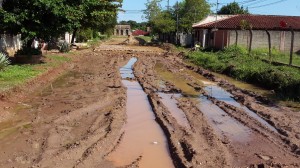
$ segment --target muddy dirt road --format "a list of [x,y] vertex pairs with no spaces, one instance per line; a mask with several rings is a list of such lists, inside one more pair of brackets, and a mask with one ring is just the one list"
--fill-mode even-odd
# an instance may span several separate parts
[[31,89],[24,88],[17,94],[12,94],[2,97],[0,107],[0,167],[29,167],[60,168],[77,167],[81,168],[100,167],[108,168],[115,167],[167,168],[202,167],[300,167],[300,112],[296,112],[286,107],[278,106],[264,97],[250,90],[239,88],[225,80],[205,70],[187,63],[179,53],[167,51],[157,47],[138,46],[137,42],[127,45],[120,45],[124,39],[116,38],[102,44],[93,51],[89,50],[78,53],[74,61],[63,67],[44,75],[31,84]]

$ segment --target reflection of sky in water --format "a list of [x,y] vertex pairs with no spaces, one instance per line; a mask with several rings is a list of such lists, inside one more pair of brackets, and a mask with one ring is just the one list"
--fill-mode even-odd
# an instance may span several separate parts
[[135,62],[136,64],[137,58],[133,57],[134,58],[131,58],[127,64],[121,68],[120,67],[120,72],[121,76],[123,79],[128,78],[134,78],[133,72],[132,68],[133,70],[133,66]]
[[211,96],[215,98],[220,101],[222,101],[226,103],[236,107],[239,108],[243,109],[249,115],[254,118],[262,124],[267,127],[271,130],[275,132],[277,132],[277,130],[272,126],[260,117],[255,113],[247,108],[246,106],[242,105],[232,98],[233,96],[225,90],[222,88],[218,86],[207,86],[204,88],[207,93]]
[[247,127],[243,125],[239,122],[233,118],[227,115],[227,113],[225,112],[216,105],[214,104],[204,96],[200,96],[198,99],[200,100],[198,106],[201,112],[205,113],[204,114],[209,120],[217,131],[221,134],[226,136],[231,139],[235,141],[244,142],[249,140],[251,132],[251,130]]
[[162,103],[165,105],[172,115],[177,121],[177,123],[184,127],[190,128],[190,126],[185,114],[179,107],[178,109],[177,103],[178,103],[176,99],[174,98],[178,98],[181,97],[181,94],[174,94],[158,93],[158,94],[161,98]]
[[[126,123],[123,128],[124,135],[120,143],[116,149],[110,154],[108,159],[114,163],[116,167],[122,167],[130,164],[140,156],[142,156],[143,159],[139,161],[139,167],[168,167],[172,168],[174,166],[170,157],[168,149],[169,149],[167,141],[163,131],[160,127],[155,120],[155,116],[153,112],[146,93],[143,90],[141,86],[138,81],[123,79],[125,78],[135,78],[132,68],[133,64],[137,61],[137,58],[131,58],[127,64],[123,67],[119,69],[122,77],[123,78],[122,83],[127,89],[126,114],[127,118]],[[156,143],[154,146],[154,142]]]

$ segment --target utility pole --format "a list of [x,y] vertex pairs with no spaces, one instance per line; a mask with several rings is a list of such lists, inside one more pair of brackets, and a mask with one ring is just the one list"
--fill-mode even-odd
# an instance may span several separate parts
[[176,43],[178,46],[179,42],[178,38],[179,32],[179,9],[178,2],[177,0],[176,7]]
[[217,0],[216,13],[216,22],[217,20],[218,15],[217,12],[218,14],[219,1],[220,0]]
[[167,7],[168,12],[170,8],[169,0],[168,1],[168,5],[167,3],[168,6]]
[[[216,14],[215,12],[216,20],[215,19],[217,25],[218,16],[217,11],[218,13],[219,1],[220,0],[217,0],[216,9]],[[214,30],[213,28],[212,31],[217,31],[217,27],[216,24]]]

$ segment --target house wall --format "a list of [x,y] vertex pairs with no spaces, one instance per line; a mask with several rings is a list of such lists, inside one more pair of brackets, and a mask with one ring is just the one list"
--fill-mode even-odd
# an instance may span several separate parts
[[180,33],[179,34],[179,41],[181,46],[186,46],[184,47],[191,46],[192,45],[193,37],[193,35],[192,34]]
[[114,35],[119,36],[127,36],[132,34],[130,26],[118,25],[116,25],[114,31]]
[[213,46],[218,49],[222,49],[227,46],[228,31],[226,30],[220,30],[215,32],[214,33],[214,39]]
[[[269,31],[271,36],[271,47],[283,51],[287,52],[290,51],[291,43],[291,32],[289,31]],[[260,30],[253,30],[253,37],[252,48],[268,48],[268,37],[266,31]],[[248,47],[250,42],[250,34],[249,30],[238,30],[238,45]],[[295,32],[294,43],[294,52],[300,52],[300,32]],[[235,44],[236,38],[236,32],[230,29],[229,33],[228,42],[229,40],[229,45],[231,45]]]
[[21,39],[21,35],[11,36],[13,35],[2,34],[0,40],[0,51],[8,52],[10,54],[8,55],[13,55],[17,50],[21,49],[22,45]]
[[[72,39],[72,36],[74,36],[70,33],[66,32],[65,35],[65,41],[69,43],[71,43]],[[75,43],[76,41],[76,37],[74,41]]]

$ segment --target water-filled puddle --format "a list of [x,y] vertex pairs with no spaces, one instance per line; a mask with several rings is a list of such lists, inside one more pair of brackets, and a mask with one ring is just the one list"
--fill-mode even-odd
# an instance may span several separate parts
[[225,135],[229,138],[234,141],[244,142],[250,139],[251,132],[250,128],[247,127],[243,125],[239,122],[231,117],[227,115],[228,114],[214,104],[204,96],[200,96],[198,100],[199,101],[198,106],[198,107],[202,113],[203,112],[206,118],[208,118],[211,124],[214,125],[215,130],[217,130],[221,135]]
[[138,58],[133,57],[135,58],[131,58],[128,63],[124,66],[120,68],[120,72],[121,76],[123,79],[130,78],[134,78],[134,76],[132,66],[136,63],[137,59]]
[[250,116],[254,118],[262,124],[271,130],[275,132],[277,132],[277,130],[267,122],[260,117],[255,113],[247,108],[246,106],[242,105],[232,98],[233,96],[228,92],[222,88],[218,86],[213,85],[209,85],[204,88],[208,94],[212,97],[216,98],[217,100],[222,101],[226,103],[234,106],[238,108],[242,109]]
[[[186,97],[190,97],[192,100],[196,100],[198,103],[198,107],[204,114],[208,119],[214,128],[221,136],[225,136],[229,138],[233,141],[240,142],[246,142],[250,140],[251,134],[251,129],[245,126],[235,119],[231,117],[225,112],[216,105],[214,104],[204,96],[202,96],[199,92],[193,91],[191,86],[187,85],[190,81],[179,76],[182,76],[171,72],[164,68],[162,64],[157,64],[156,68],[155,66],[156,71],[163,80],[172,83],[177,87],[181,89]],[[233,99],[229,93],[218,86],[213,82],[210,81],[204,77],[192,71],[186,70],[181,73],[186,73],[191,76],[205,88],[206,92],[219,100],[226,102],[226,103],[234,105],[245,110],[250,115],[255,118],[260,122],[271,129],[271,130],[276,131],[273,127],[269,125],[266,121],[262,119],[253,112],[248,109],[244,106],[241,105]]]
[[[242,105],[232,98],[233,96],[228,92],[222,88],[220,87],[215,83],[210,81],[203,76],[199,74],[189,70],[186,71],[186,72],[198,81],[202,83],[203,86],[205,91],[211,96],[215,98],[220,101],[222,101],[228,104],[235,106],[235,107],[243,109],[247,114],[255,119],[266,127],[275,132],[277,132],[277,130],[267,122],[260,117],[254,112],[248,109],[246,106]],[[255,88],[256,90],[260,89],[249,84],[244,86],[247,86],[249,89],[251,85],[253,90]],[[222,77],[224,76],[219,76]]]
[[48,86],[40,92],[39,91],[40,96],[48,96],[52,94],[53,93],[53,89],[66,88],[74,85],[74,80],[80,78],[81,76],[81,74],[77,72],[71,71],[68,72],[59,77],[53,82],[48,85],[50,86]]
[[[168,148],[167,140],[162,130],[156,122],[154,114],[150,105],[146,94],[143,90],[141,86],[137,81],[133,81],[123,80],[122,83],[127,89],[127,103],[126,107],[127,121],[123,129],[124,131],[124,135],[120,143],[117,147],[115,151],[108,156],[108,160],[112,161],[116,167],[131,165],[130,164],[135,161],[141,156],[141,160],[139,162],[139,168],[148,168],[159,167],[170,168],[174,167],[169,153]],[[128,73],[123,73],[122,78],[134,78],[132,71],[132,66],[137,60],[136,58],[132,58],[126,66],[120,69],[121,73],[125,71]]]
[[190,126],[185,114],[184,113],[180,108],[178,108],[177,104],[177,100],[174,98],[178,98],[182,95],[178,94],[174,94],[158,93],[158,94],[161,98],[162,103],[164,104],[171,113],[173,117],[177,120],[178,124],[179,124],[184,127],[189,128],[190,128]]

